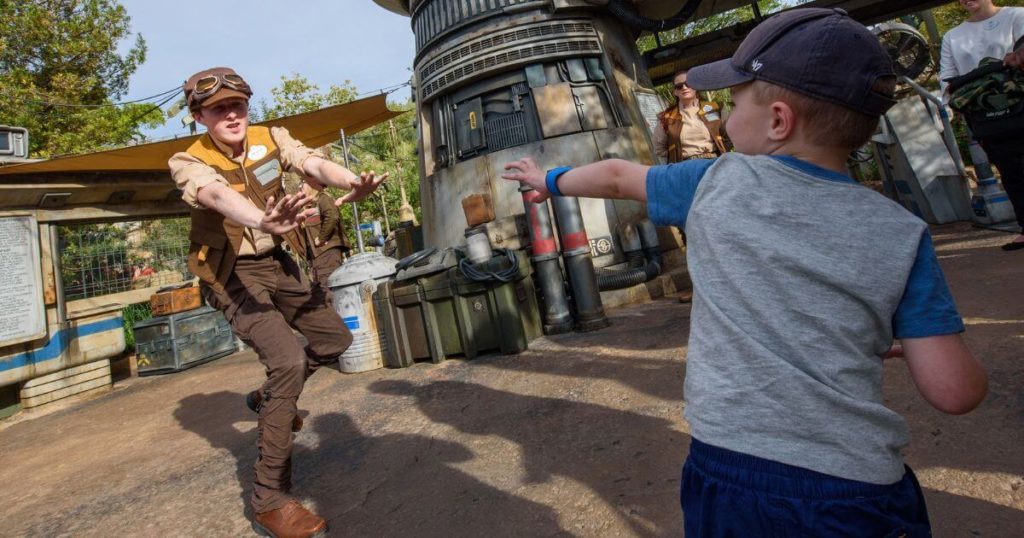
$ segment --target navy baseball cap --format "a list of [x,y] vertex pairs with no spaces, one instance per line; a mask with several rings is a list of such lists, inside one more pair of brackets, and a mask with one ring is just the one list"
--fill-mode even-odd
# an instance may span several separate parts
[[755,80],[762,80],[814,98],[829,102],[873,116],[884,114],[896,102],[891,91],[880,91],[879,79],[895,78],[891,60],[878,39],[861,24],[854,20],[842,9],[802,8],[787,11],[769,17],[751,31],[731,58],[689,69],[686,84],[697,90],[713,90],[727,88]]

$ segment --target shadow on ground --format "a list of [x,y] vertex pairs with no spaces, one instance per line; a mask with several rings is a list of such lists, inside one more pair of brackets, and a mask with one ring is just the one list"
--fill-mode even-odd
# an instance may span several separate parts
[[[580,498],[582,517],[594,501],[610,505],[633,536],[671,536],[679,531],[679,515],[674,506],[650,506],[649,496],[675,495],[686,436],[672,429],[669,421],[582,402],[525,396],[468,383],[445,381],[416,385],[402,381],[379,381],[370,388],[395,404],[415,405],[433,421],[475,436],[497,436],[512,443],[515,454],[477,453],[463,445],[434,436],[399,433],[376,435],[365,433],[343,412],[314,417],[298,438],[293,456],[295,495],[316,505],[337,536],[393,536],[410,533],[415,536],[577,536],[562,526],[574,524],[574,518],[562,518],[544,501],[553,480],[562,478],[582,485],[599,499]],[[237,462],[237,477],[244,501],[249,498],[255,451],[255,430],[242,431],[234,425],[254,420],[237,393],[219,392],[182,398],[174,415],[183,428],[204,438],[214,448],[227,450]],[[458,468],[482,463],[491,468],[487,483]],[[556,495],[550,504],[566,502]]]

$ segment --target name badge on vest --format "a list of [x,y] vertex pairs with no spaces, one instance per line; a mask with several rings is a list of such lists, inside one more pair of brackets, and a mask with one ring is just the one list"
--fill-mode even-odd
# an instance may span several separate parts
[[267,154],[268,150],[266,146],[262,145],[252,145],[248,151],[247,158],[252,161],[257,161],[263,158]]
[[279,160],[273,159],[255,169],[254,172],[254,176],[261,185],[265,187],[279,177],[281,173],[281,166]]

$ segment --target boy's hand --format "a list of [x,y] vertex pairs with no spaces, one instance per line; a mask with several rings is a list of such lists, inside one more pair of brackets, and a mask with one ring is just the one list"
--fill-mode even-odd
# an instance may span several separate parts
[[273,196],[268,199],[263,216],[259,223],[259,230],[271,234],[283,234],[295,228],[307,218],[314,210],[303,210],[313,199],[304,193],[300,192],[292,195],[286,195],[276,202]]
[[335,206],[340,206],[345,203],[358,201],[372,194],[389,175],[389,173],[385,173],[377,177],[373,170],[369,172],[362,172],[358,177],[351,181],[349,186],[350,191],[340,198],[335,201]]
[[508,163],[503,167],[506,171],[501,177],[508,180],[516,181],[531,187],[538,193],[534,199],[534,203],[540,203],[547,199],[551,196],[546,186],[546,171],[539,168],[532,158],[528,157]]

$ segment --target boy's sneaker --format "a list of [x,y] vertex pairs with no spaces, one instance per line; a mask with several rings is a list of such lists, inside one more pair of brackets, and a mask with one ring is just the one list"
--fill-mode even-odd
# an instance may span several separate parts
[[323,518],[309,511],[296,501],[292,499],[284,506],[275,510],[255,514],[252,524],[253,530],[259,535],[274,538],[305,538],[322,536],[326,533],[327,523]]
[[[254,390],[246,395],[246,404],[248,408],[254,412],[259,413],[261,407],[263,402],[263,394],[258,390]],[[302,418],[298,415],[296,415],[293,420],[292,427],[292,432],[298,432],[302,429],[304,422]]]

